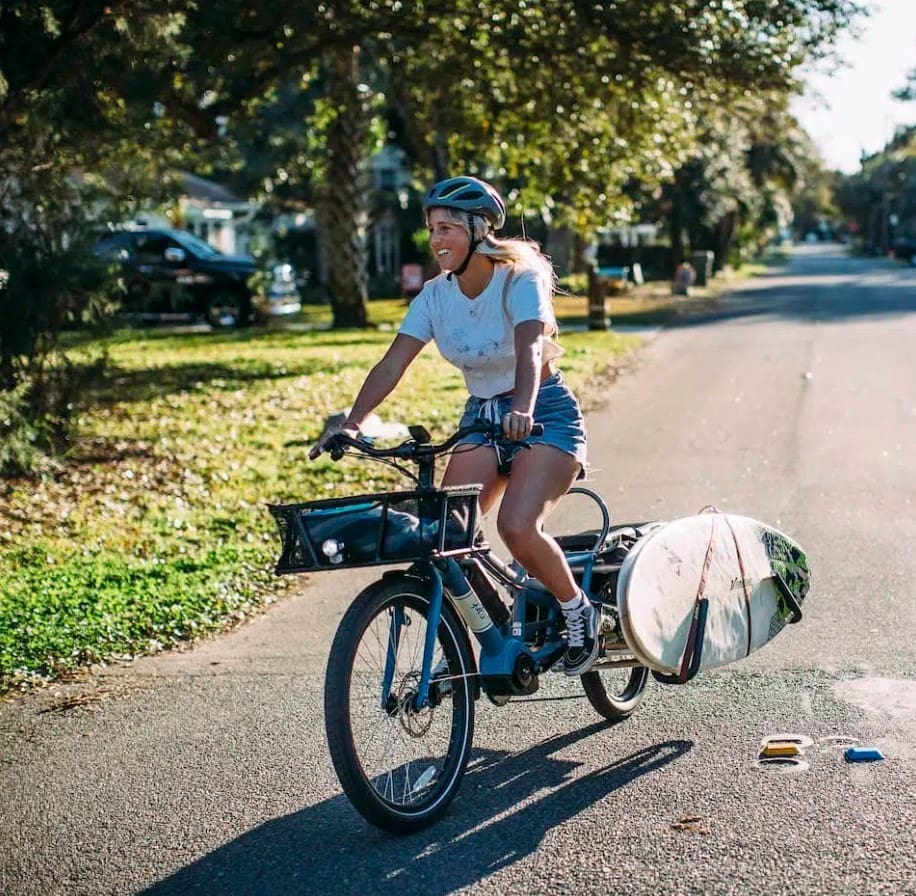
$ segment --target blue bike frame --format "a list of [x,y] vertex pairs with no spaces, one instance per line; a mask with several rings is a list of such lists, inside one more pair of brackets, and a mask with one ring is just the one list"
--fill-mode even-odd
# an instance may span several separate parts
[[[513,604],[509,635],[496,626],[462,570],[460,562],[452,557],[435,557],[415,565],[432,584],[420,681],[416,693],[416,710],[430,705],[430,684],[436,637],[441,618],[443,598],[446,594],[480,645],[479,672],[482,679],[512,676],[521,655],[527,655],[535,675],[549,667],[565,649],[565,640],[557,632],[560,611],[555,599],[540,582],[490,556],[487,562],[497,570],[500,577],[518,591]],[[594,499],[602,514],[602,526],[593,550],[566,552],[569,567],[581,572],[581,587],[594,600],[591,590],[592,575],[599,551],[610,529],[610,516],[603,501],[591,489],[574,486],[569,492],[584,494]],[[403,607],[394,608],[381,692],[382,708],[386,709],[393,682],[397,650],[404,621]],[[543,623],[547,636],[540,647],[533,649],[524,639],[527,602],[532,602],[546,609],[546,618]]]
[[[494,623],[464,574],[458,561],[453,558],[439,558],[422,564],[431,584],[430,602],[420,680],[416,693],[417,710],[429,705],[432,658],[435,648],[436,635],[441,619],[443,600],[446,594],[480,645],[479,673],[482,678],[509,676],[515,670],[520,656],[525,655],[529,658],[534,672],[538,674],[551,665],[565,649],[565,640],[557,632],[556,623],[559,619],[560,611],[553,596],[538,581],[505,569],[504,576],[515,580],[519,592],[513,604],[509,635],[505,634]],[[393,617],[381,694],[384,706],[390,694],[394,676],[395,658],[403,624],[403,610],[398,606]],[[533,602],[547,609],[544,625],[548,636],[541,647],[532,648],[523,637],[527,602]],[[589,592],[596,551],[581,551],[566,554],[571,567],[582,570],[582,587]]]

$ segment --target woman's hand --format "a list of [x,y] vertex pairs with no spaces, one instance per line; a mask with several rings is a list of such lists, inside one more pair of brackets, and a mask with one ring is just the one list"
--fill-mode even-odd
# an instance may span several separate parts
[[320,437],[314,446],[309,451],[309,459],[314,460],[325,450],[328,443],[333,437],[339,434],[343,434],[355,439],[360,437],[360,432],[359,427],[354,424],[345,423],[338,426],[329,427]]
[[532,415],[518,411],[511,411],[502,417],[502,426],[504,435],[508,440],[517,441],[523,441],[531,432],[534,421]]

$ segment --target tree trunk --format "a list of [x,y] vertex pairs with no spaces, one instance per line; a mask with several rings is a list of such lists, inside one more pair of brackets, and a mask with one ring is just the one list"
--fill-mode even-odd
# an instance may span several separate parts
[[544,248],[545,253],[550,257],[559,277],[563,278],[573,272],[574,267],[573,250],[573,235],[571,229],[566,225],[558,228],[548,227]]
[[328,97],[336,113],[326,136],[326,152],[327,168],[325,181],[318,193],[316,215],[320,235],[327,260],[327,290],[333,313],[333,328],[366,327],[368,323],[367,307],[368,293],[368,174],[367,157],[369,115],[366,92],[359,84],[359,47],[337,49],[328,60],[327,75]]
[[[669,235],[671,247],[671,264],[676,268],[686,258],[681,210],[679,204],[681,196],[676,194],[672,199],[669,217]],[[669,276],[673,276],[674,271],[669,271]]]
[[572,238],[572,257],[570,263],[570,269],[571,273],[576,274],[586,273],[590,270],[591,265],[586,265],[585,254],[588,244],[584,237],[579,232],[574,232]]
[[737,225],[737,214],[734,210],[726,214],[719,224],[718,229],[718,244],[716,248],[716,253],[714,270],[719,271],[723,269],[728,260],[734,240],[734,236]]

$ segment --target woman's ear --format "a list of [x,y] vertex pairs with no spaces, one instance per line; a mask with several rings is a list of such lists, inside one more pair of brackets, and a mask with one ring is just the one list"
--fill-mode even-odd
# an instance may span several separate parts
[[489,223],[483,216],[472,215],[473,228],[472,239],[478,241],[483,241],[488,235],[490,231]]

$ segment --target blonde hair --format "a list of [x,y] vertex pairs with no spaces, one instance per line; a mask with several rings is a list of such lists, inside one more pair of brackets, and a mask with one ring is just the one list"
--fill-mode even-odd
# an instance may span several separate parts
[[[525,271],[533,271],[541,288],[552,297],[557,287],[557,276],[549,257],[542,253],[538,244],[532,240],[516,238],[500,238],[492,234],[490,223],[484,216],[470,214],[447,207],[439,207],[449,221],[462,227],[472,238],[480,241],[475,251],[495,261],[509,265],[514,273]],[[469,219],[473,226],[473,235],[469,228]]]

